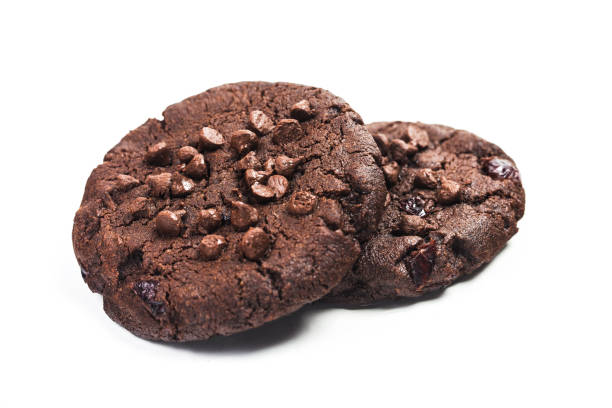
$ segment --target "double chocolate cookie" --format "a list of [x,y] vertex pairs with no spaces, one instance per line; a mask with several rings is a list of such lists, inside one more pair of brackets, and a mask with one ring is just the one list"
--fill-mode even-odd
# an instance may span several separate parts
[[354,304],[365,304],[402,297],[416,297],[447,286],[491,260],[517,231],[517,222],[524,214],[525,197],[518,171],[513,161],[498,147],[468,132],[443,126],[401,122],[372,123],[368,126],[384,157],[382,166],[390,192],[385,211],[376,234],[364,244],[362,254],[353,269],[326,299],[331,301]]
[[[73,242],[84,280],[92,290],[103,295],[105,313],[132,332],[144,338],[177,341],[204,339],[217,334],[227,335],[261,325],[326,295],[350,271],[360,252],[358,241],[366,241],[374,232],[384,208],[386,190],[379,149],[358,116],[343,100],[321,89],[283,83],[246,82],[218,87],[166,108],[163,121],[152,119],[127,135],[104,158],[104,162],[93,171],[87,183],[83,199],[74,221]],[[417,252],[428,238],[414,238]]]

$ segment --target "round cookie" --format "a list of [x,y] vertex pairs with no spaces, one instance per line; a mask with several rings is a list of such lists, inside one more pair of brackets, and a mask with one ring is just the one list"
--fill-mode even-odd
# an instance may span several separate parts
[[363,247],[362,254],[352,270],[326,298],[330,301],[361,305],[402,297],[416,297],[447,286],[491,260],[517,231],[517,222],[524,214],[525,197],[518,171],[513,161],[498,147],[466,131],[453,129],[445,126],[403,122],[382,122],[367,125],[383,154],[383,169],[389,190],[386,208],[376,233]]
[[141,338],[171,341],[202,340],[214,335],[227,335],[252,328],[291,312],[327,294],[351,268],[360,253],[359,243],[375,232],[387,192],[380,164],[380,152],[360,118],[345,101],[322,89],[285,83],[245,82],[217,87],[166,108],[163,121],[151,119],[130,133],[105,155],[103,163],[92,172],[74,222],[73,245],[84,279],[92,291],[103,294],[104,309],[111,318]]

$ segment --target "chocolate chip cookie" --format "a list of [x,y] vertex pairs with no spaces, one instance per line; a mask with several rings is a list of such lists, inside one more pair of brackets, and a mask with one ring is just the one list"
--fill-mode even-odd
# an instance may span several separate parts
[[214,335],[227,335],[252,328],[291,312],[327,294],[352,267],[360,252],[358,241],[365,241],[374,231],[383,209],[386,193],[379,149],[358,115],[343,100],[322,89],[285,83],[244,82],[217,87],[166,108],[162,121],[151,119],[130,133],[105,155],[104,162],[92,172],[74,222],[73,245],[84,279],[92,291],[103,294],[104,309],[111,318],[141,338],[180,341],[204,339]]
[[524,214],[525,196],[516,165],[500,148],[468,132],[444,126],[402,122],[386,122],[367,125],[384,156],[382,165],[389,191],[386,208],[376,234],[363,247],[363,252],[354,268],[326,299],[332,301],[364,305],[378,301],[403,297],[416,297],[447,286],[491,260],[517,231],[517,222]]

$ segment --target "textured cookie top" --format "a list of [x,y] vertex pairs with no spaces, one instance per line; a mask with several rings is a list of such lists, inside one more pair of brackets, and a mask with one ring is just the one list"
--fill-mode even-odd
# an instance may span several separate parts
[[163,122],[152,119],[127,135],[104,157],[104,163],[94,170],[87,184],[82,204],[75,217],[73,244],[86,281],[91,289],[104,295],[105,309],[111,317],[135,333],[146,338],[181,341],[206,338],[216,334],[229,334],[256,326],[290,312],[326,294],[350,269],[360,252],[356,239],[363,240],[373,233],[386,196],[384,177],[376,162],[381,160],[379,150],[357,114],[341,99],[321,89],[283,83],[246,82],[217,87],[166,108]]
[[460,277],[471,272],[494,257],[517,230],[517,222],[524,213],[525,197],[518,171],[513,161],[498,147],[468,132],[444,126],[402,122],[384,122],[367,125],[383,154],[383,169],[390,192],[384,213],[376,234],[367,242],[355,267],[328,297],[329,300],[361,304],[399,297],[414,297],[447,286]]

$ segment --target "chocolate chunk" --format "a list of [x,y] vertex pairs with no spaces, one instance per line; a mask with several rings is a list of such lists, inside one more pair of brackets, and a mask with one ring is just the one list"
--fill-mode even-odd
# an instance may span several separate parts
[[386,154],[388,149],[389,142],[389,138],[383,133],[377,132],[372,135],[376,143],[383,154]]
[[403,214],[401,220],[399,227],[400,231],[404,234],[411,235],[419,235],[425,233],[427,229],[428,225],[424,219],[417,215],[413,215]]
[[273,140],[276,144],[283,144],[301,139],[304,133],[298,121],[293,119],[283,119],[275,126],[272,132],[272,136]]
[[512,162],[506,159],[495,157],[491,157],[483,160],[483,168],[486,173],[491,177],[495,179],[505,179],[520,180],[520,175],[518,169],[514,166]]
[[245,177],[245,182],[250,186],[257,182],[261,183],[266,181],[270,173],[263,171],[259,171],[252,169],[247,169],[245,172],[244,179]]
[[154,175],[150,175],[145,179],[150,188],[150,195],[158,197],[166,196],[169,192],[172,180],[172,173],[161,173]]
[[274,168],[277,173],[283,176],[288,177],[292,176],[297,166],[301,163],[302,159],[291,158],[287,156],[283,155],[278,155],[274,161],[275,165]]
[[265,232],[264,230],[258,227],[251,227],[242,237],[240,244],[240,249],[245,257],[251,260],[257,260],[263,257],[267,251],[271,243],[269,236]]
[[220,147],[225,143],[225,139],[223,135],[215,129],[208,127],[203,127],[198,136],[198,143],[201,149],[206,150],[212,150],[216,149]]
[[145,160],[150,164],[160,166],[166,166],[172,164],[172,153],[170,147],[164,142],[159,142],[149,148],[145,156]]
[[156,212],[155,206],[151,200],[147,198],[143,197],[137,197],[132,200],[126,203],[125,207],[130,216],[127,222],[129,222],[133,219],[145,218],[149,218]]
[[274,191],[274,194],[277,199],[283,197],[287,191],[289,184],[288,180],[284,176],[280,175],[274,175],[269,178],[267,185]]
[[261,167],[261,164],[257,157],[255,152],[251,151],[251,152],[247,153],[243,158],[236,162],[235,168],[240,171],[246,170],[250,168],[257,169]]
[[415,185],[422,187],[432,189],[436,188],[437,184],[437,180],[433,171],[428,168],[423,169],[416,170],[415,177]]
[[271,199],[276,195],[276,191],[272,188],[266,185],[262,184],[258,182],[256,182],[250,186],[251,193],[257,200],[263,202],[267,201]]
[[200,210],[198,214],[198,230],[202,233],[208,234],[212,232],[218,228],[222,224],[223,220],[222,212],[215,208],[207,208],[209,209]]
[[170,237],[174,237],[179,235],[181,230],[181,225],[182,223],[179,217],[175,212],[164,210],[157,215],[155,219],[156,230],[160,235]]
[[189,194],[193,191],[195,187],[195,183],[190,179],[183,176],[177,173],[172,176],[171,191],[171,195],[174,197],[183,197]]
[[198,248],[199,254],[201,259],[208,260],[213,260],[218,258],[221,254],[223,250],[227,245],[227,241],[224,237],[220,235],[216,235],[212,234],[204,237],[201,241]]
[[422,245],[418,251],[412,257],[409,262],[410,266],[410,274],[413,281],[416,285],[420,285],[429,279],[434,265],[436,253],[436,245],[435,241],[431,241],[426,244]]
[[388,184],[392,185],[396,183],[397,183],[398,179],[399,179],[400,169],[399,164],[395,161],[393,161],[383,166],[382,167],[385,178]]
[[305,191],[300,191],[293,194],[287,205],[287,209],[289,213],[296,215],[304,215],[309,214],[313,210],[317,203],[317,197],[309,192]]
[[191,160],[183,170],[186,175],[194,179],[199,180],[203,178],[207,175],[207,166],[203,155],[198,152]]
[[313,115],[313,111],[310,104],[307,100],[302,100],[292,105],[290,113],[292,117],[300,121],[304,121],[308,119]]
[[407,134],[409,139],[411,143],[419,148],[424,148],[428,146],[430,141],[428,134],[426,130],[420,127],[413,124],[410,124],[407,129]]
[[389,151],[392,158],[396,161],[403,163],[407,162],[409,160],[409,156],[411,156],[418,151],[418,148],[414,145],[406,142],[400,139],[393,139],[389,144]]
[[402,208],[410,214],[419,216],[420,217],[425,217],[426,213],[424,209],[425,205],[425,201],[421,197],[417,196],[413,196],[406,199],[401,202]]
[[245,230],[249,227],[254,225],[258,223],[259,218],[257,209],[245,203],[238,201],[231,201],[231,223],[236,229],[240,231]]
[[116,178],[116,187],[118,191],[124,192],[129,190],[139,185],[140,184],[139,180],[131,176],[123,174],[119,174]]
[[440,188],[437,195],[438,201],[443,204],[451,204],[457,201],[459,197],[461,188],[460,184],[454,181],[442,178]]
[[250,127],[260,134],[264,135],[272,131],[274,125],[271,119],[263,112],[259,110],[255,110],[250,112],[249,117],[249,123]]
[[178,150],[177,155],[180,161],[184,163],[188,163],[192,158],[198,154],[198,150],[191,146],[183,146]]
[[339,202],[335,200],[331,199],[324,198],[320,201],[317,212],[317,215],[322,218],[327,225],[332,229],[336,229],[342,227],[343,212],[342,208]]
[[241,156],[249,151],[253,150],[257,146],[258,140],[256,134],[249,130],[244,129],[233,132],[231,136],[230,143],[231,147]]

